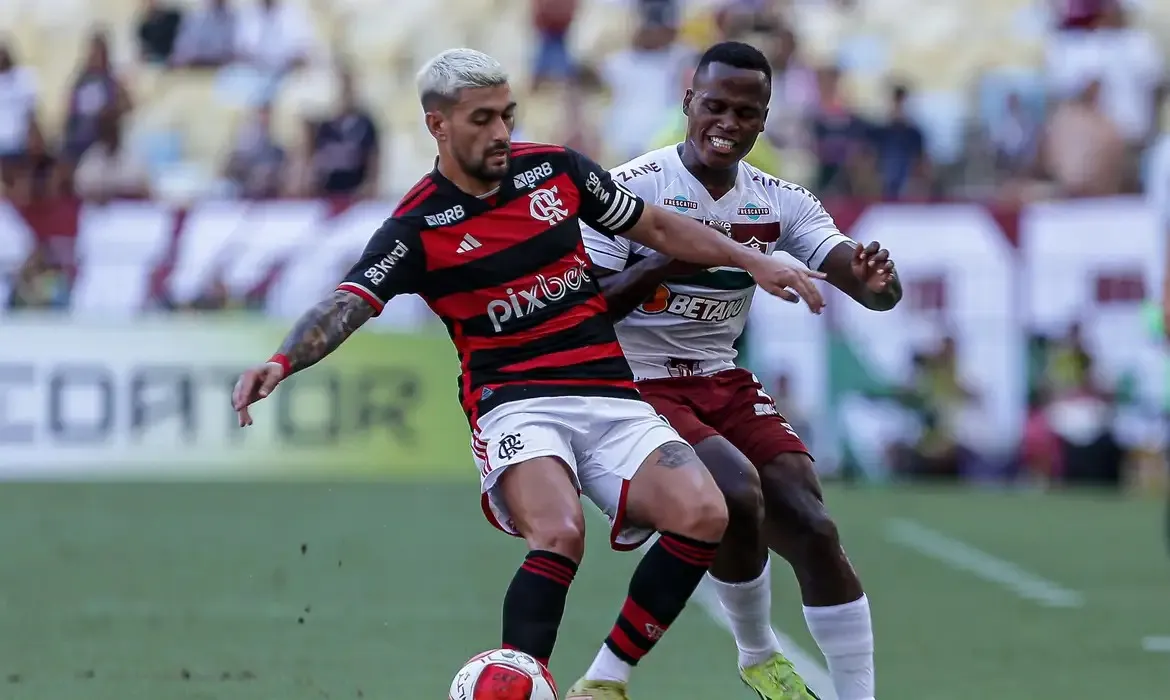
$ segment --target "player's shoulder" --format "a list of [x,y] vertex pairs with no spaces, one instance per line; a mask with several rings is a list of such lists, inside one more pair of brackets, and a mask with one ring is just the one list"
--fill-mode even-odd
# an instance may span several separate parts
[[518,174],[545,165],[559,171],[574,167],[584,156],[565,146],[536,142],[512,142],[510,149],[512,172]]
[[807,200],[812,203],[820,204],[819,199],[807,188],[797,183],[791,182],[766,172],[745,161],[740,162],[740,174],[746,178],[748,190],[757,195],[763,200],[778,204],[791,203],[795,200]]
[[382,228],[400,234],[408,232],[419,233],[425,229],[438,228],[454,224],[466,218],[469,214],[466,208],[456,199],[445,192],[434,180],[430,173],[410,188],[400,200],[390,217],[384,221]]

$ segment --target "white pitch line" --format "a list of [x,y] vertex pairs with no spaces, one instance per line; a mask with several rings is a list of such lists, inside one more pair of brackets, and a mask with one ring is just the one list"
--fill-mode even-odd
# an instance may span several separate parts
[[954,569],[968,573],[982,580],[1002,586],[1023,599],[1035,602],[1045,607],[1060,608],[1080,608],[1084,603],[1083,595],[1025,570],[1013,563],[999,558],[956,539],[944,535],[913,520],[896,518],[887,521],[886,536],[890,542],[903,546],[942,563]]
[[1144,651],[1154,653],[1170,653],[1170,635],[1162,636],[1147,636],[1142,639],[1142,647]]

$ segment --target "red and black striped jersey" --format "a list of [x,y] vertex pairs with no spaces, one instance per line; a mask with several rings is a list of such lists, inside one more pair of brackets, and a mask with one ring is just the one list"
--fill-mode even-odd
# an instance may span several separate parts
[[418,293],[445,323],[461,361],[460,401],[472,419],[503,403],[533,397],[579,395],[639,398],[628,368],[582,242],[579,220],[608,236],[626,233],[642,217],[644,202],[614,181],[605,169],[572,149],[542,144],[514,143],[508,175],[493,196],[478,198],[463,192],[435,169],[404,197],[395,213],[374,233],[363,254],[338,288],[365,298],[379,312],[394,295]]

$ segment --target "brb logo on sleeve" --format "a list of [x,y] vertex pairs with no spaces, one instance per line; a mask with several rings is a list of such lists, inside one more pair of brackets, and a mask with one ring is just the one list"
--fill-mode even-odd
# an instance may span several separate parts
[[537,190],[530,194],[530,214],[534,219],[554,225],[569,217],[569,211],[564,205],[558,194],[558,187],[555,185],[549,188]]

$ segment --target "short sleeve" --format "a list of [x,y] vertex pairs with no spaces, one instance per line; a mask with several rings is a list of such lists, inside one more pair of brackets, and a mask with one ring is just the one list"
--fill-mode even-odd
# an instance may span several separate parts
[[591,227],[582,224],[581,229],[583,242],[591,261],[595,266],[614,271],[623,271],[627,264],[630,252],[630,241],[623,236],[611,236],[600,233]]
[[841,234],[832,218],[817,198],[804,187],[788,184],[777,190],[778,208],[783,217],[784,228],[778,249],[787,252],[813,270],[818,270],[831,250],[842,242],[852,242],[849,238]]
[[358,261],[338,286],[338,290],[349,292],[361,297],[373,306],[376,314],[380,314],[385,305],[395,296],[417,292],[426,271],[420,236],[417,230],[397,219],[390,218],[374,233]]
[[634,226],[642,215],[645,205],[641,198],[613,180],[609,172],[590,159],[570,149],[566,149],[571,160],[570,171],[580,195],[579,219],[600,234],[611,237],[623,234]]

